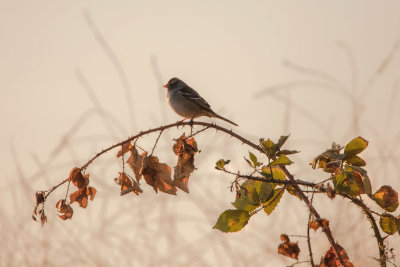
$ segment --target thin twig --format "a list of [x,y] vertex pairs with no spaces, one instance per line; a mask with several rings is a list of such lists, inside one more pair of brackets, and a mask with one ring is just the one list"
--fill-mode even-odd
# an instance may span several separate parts
[[206,126],[208,127],[204,127],[203,129],[199,130],[196,132],[192,134],[191,134],[184,139],[186,139],[190,138],[206,130],[210,128],[210,126]]
[[154,154],[153,153],[158,142],[160,138],[163,131],[164,130],[160,130],[159,134],[153,146],[150,156]]

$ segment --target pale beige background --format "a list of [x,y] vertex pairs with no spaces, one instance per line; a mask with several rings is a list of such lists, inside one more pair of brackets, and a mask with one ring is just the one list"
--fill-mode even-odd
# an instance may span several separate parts
[[[310,169],[308,162],[334,141],[343,144],[360,134],[371,142],[364,155],[375,191],[381,184],[391,184],[399,191],[399,159],[400,129],[399,125],[400,31],[400,1],[114,1],[22,1],[0,0],[0,111],[1,177],[0,266],[192,266],[287,266],[295,261],[276,254],[280,233],[304,235],[308,213],[305,205],[291,196],[285,196],[274,214],[268,217],[261,213],[254,217],[242,232],[231,234],[224,234],[211,229],[222,210],[230,208],[235,194],[228,191],[232,178],[213,170],[214,162],[220,158],[233,159],[230,168],[247,172],[243,158],[249,148],[212,130],[197,138],[202,151],[197,157],[197,169],[190,181],[190,195],[178,192],[178,198],[155,193],[145,186],[144,195],[119,197],[119,190],[112,180],[121,168],[113,152],[96,162],[88,171],[92,176],[91,184],[99,190],[96,199],[84,211],[74,206],[74,219],[67,222],[58,219],[54,207],[56,201],[64,196],[65,188],[54,193],[47,203],[48,224],[42,228],[30,219],[36,190],[49,188],[65,178],[73,166],[80,166],[101,149],[145,129],[176,121],[178,117],[165,105],[163,84],[172,76],[180,77],[200,92],[218,113],[238,123],[237,131],[255,142],[262,137],[277,139],[280,135],[292,133],[287,147],[303,151],[292,159],[297,163],[290,168],[301,179],[319,181],[327,175]],[[327,200],[316,198],[318,210],[330,220],[335,237],[346,249],[356,266],[376,266],[372,258],[377,256],[377,249],[368,224],[359,210],[341,199]],[[166,132],[155,152],[164,161],[173,166],[176,160],[171,151],[171,138],[180,136],[182,129]],[[329,247],[325,237],[318,233],[313,235],[315,260]],[[309,260],[304,238],[293,237],[301,246],[300,260]],[[388,240],[391,247],[400,248],[400,238],[397,234]],[[141,143],[150,150],[155,136],[150,136]]]

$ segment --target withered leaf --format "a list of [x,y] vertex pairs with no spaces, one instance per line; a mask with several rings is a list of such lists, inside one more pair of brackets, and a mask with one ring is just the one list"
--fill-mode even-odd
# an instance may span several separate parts
[[83,188],[87,186],[89,182],[89,175],[87,175],[83,176],[80,168],[76,168],[76,167],[72,169],[69,175],[68,180],[74,184],[78,189]]
[[387,211],[392,212],[396,210],[399,205],[398,193],[390,186],[386,185],[383,185],[379,190],[373,194],[373,198],[378,205]]
[[309,224],[309,228],[314,230],[315,232],[320,226],[320,224],[316,221],[310,221]]
[[121,195],[131,192],[136,193],[134,194],[138,195],[143,192],[137,182],[131,179],[124,173],[120,173],[120,174],[119,178],[115,178],[116,183],[121,186]]
[[128,143],[124,143],[121,147],[121,149],[117,152],[116,157],[118,158],[120,157],[129,151],[131,147],[131,142],[126,142]]
[[329,226],[329,220],[328,220],[324,218],[323,218],[320,223],[323,228],[328,228]]
[[299,255],[300,251],[298,244],[298,242],[290,242],[289,238],[286,234],[282,234],[281,236],[281,240],[283,241],[278,247],[278,253],[283,255],[297,260]]
[[[321,260],[321,262],[320,267],[337,267],[342,266],[339,259],[336,254],[334,250],[331,245],[331,248],[327,251],[325,255]],[[347,267],[351,267],[355,266],[349,261],[349,258],[345,250],[338,244],[337,243],[338,250],[339,248],[339,253]]]
[[37,192],[36,193],[36,206],[37,206],[42,203],[44,202],[45,198],[45,192],[41,191]]
[[173,184],[171,176],[171,169],[168,165],[163,163],[159,163],[159,159],[154,156],[150,156],[143,158],[143,162],[142,167],[140,173],[144,178],[146,182],[153,187],[156,192],[159,190],[165,193],[171,194],[175,195],[177,190]]
[[174,178],[173,185],[176,186],[187,193],[189,193],[188,182],[189,177],[191,173],[195,170],[194,161],[194,156],[197,151],[198,153],[197,144],[194,138],[188,138],[187,140],[185,134],[182,134],[181,138],[175,139],[175,143],[173,147],[173,152],[178,156],[178,160],[177,164],[174,168]]
[[70,204],[66,203],[64,199],[57,201],[56,208],[59,210],[57,211],[61,214],[58,214],[59,217],[64,220],[71,219],[73,214],[73,210]]
[[44,212],[44,210],[42,210],[41,215],[40,219],[41,217],[41,224],[43,228],[43,225],[47,222],[47,218]]
[[139,182],[142,176],[140,172],[142,167],[143,162],[143,158],[147,156],[147,152],[143,152],[140,156],[139,154],[136,148],[137,147],[132,146],[129,150],[130,152],[130,156],[126,162],[127,162],[129,167],[131,168],[133,172],[137,182]]
[[86,188],[79,188],[78,190],[71,194],[70,195],[70,202],[71,204],[76,201],[78,203],[80,207],[85,208],[87,207],[88,199],[86,192],[87,192]]
[[70,201],[71,205],[73,202],[78,202],[79,206],[83,208],[86,208],[88,203],[88,197],[90,197],[90,199],[92,202],[97,191],[94,187],[84,187],[82,188],[78,188],[78,190],[71,194],[70,195]]

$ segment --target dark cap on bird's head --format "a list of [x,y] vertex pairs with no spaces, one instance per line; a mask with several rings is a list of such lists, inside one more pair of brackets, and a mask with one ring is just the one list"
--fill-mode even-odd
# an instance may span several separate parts
[[174,77],[170,79],[167,84],[166,84],[162,87],[169,88],[170,88],[177,84],[177,83],[181,81],[177,78],[175,77]]

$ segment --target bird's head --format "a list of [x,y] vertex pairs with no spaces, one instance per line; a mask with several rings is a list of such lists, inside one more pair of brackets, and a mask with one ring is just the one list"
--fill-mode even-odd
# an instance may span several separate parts
[[168,81],[169,82],[162,87],[164,87],[168,89],[174,89],[185,85],[185,83],[177,78],[175,77],[173,78],[172,78]]

